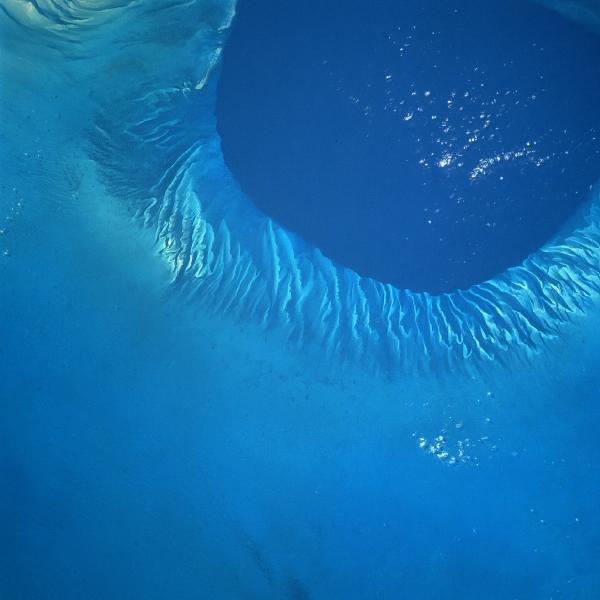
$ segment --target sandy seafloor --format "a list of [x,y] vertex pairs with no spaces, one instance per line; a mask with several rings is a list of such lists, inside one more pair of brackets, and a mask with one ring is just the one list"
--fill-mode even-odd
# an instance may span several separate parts
[[108,192],[80,137],[89,116],[76,88],[61,79],[60,62],[29,72],[7,51],[2,61],[2,183],[0,217],[5,220],[0,261],[0,396],[0,596],[3,600],[188,599],[517,599],[593,599],[600,596],[600,568],[598,359],[600,351],[597,295],[531,359],[489,363],[478,371],[438,369],[422,373],[380,373],[312,343],[290,343],[279,328],[212,313],[183,298],[171,281],[170,263],[157,254],[154,233],[133,220],[123,200]]

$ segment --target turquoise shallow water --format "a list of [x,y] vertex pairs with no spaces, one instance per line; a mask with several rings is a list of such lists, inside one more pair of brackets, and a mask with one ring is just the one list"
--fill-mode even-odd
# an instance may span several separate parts
[[357,276],[261,213],[241,191],[223,163],[213,115],[221,49],[227,42],[234,4],[200,0],[189,3],[3,3],[0,15],[2,102],[1,136],[0,387],[4,417],[0,422],[0,597],[11,599],[198,598],[230,599],[511,598],[596,598],[599,583],[598,457],[598,214],[594,192],[557,236],[518,265],[467,291],[436,296],[412,293]]

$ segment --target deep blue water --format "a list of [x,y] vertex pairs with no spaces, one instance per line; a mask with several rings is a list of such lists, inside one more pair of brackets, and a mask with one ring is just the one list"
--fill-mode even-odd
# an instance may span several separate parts
[[599,38],[545,8],[518,0],[497,2],[381,1],[373,5],[357,1],[345,3],[317,1],[282,3],[259,0],[240,3],[238,16],[225,51],[217,108],[225,158],[244,189],[266,213],[323,249],[329,256],[365,275],[415,290],[448,291],[483,281],[515,265],[553,236],[587,196],[600,171],[600,139],[596,107],[600,99]]
[[[557,4],[562,15],[529,3],[471,4],[435,3],[338,7],[305,3],[243,3],[229,33],[235,5],[227,0],[20,3],[0,2],[0,600],[360,600],[383,599],[591,600],[600,597],[599,432],[600,424],[600,197],[589,189],[600,176],[597,154],[597,13],[592,2]],[[464,151],[465,127],[506,85],[512,91],[496,110],[486,106],[491,122]],[[417,294],[363,278],[364,274],[448,294]],[[464,90],[456,119],[446,102],[453,89]],[[395,232],[409,237],[398,271]],[[509,157],[474,173],[479,164],[505,149]],[[431,163],[430,153],[453,155],[448,166]],[[452,130],[438,140],[438,121],[447,117]],[[555,82],[545,92],[530,72]],[[454,289],[500,273],[463,293]],[[401,187],[392,167],[404,160]],[[541,149],[514,155],[528,141]],[[456,187],[464,192],[464,204],[450,197]],[[432,78],[432,55],[443,74]],[[467,71],[457,84],[455,68]]]

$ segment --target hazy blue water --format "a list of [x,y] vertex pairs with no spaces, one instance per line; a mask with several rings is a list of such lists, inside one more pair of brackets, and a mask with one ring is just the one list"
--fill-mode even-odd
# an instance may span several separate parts
[[331,257],[365,275],[415,290],[448,291],[480,282],[519,262],[550,238],[586,198],[600,171],[600,141],[596,108],[600,94],[597,63],[600,52],[599,37],[540,6],[521,2],[378,2],[375,7],[359,2],[345,3],[342,15],[337,2],[278,4],[263,0],[242,3],[225,55],[218,105],[218,127],[223,137],[225,158],[244,188],[262,209],[324,250]]
[[[74,57],[51,51],[52,44],[11,5],[3,5],[1,71],[0,316],[0,598],[9,600],[156,599],[357,599],[386,598],[595,599],[600,593],[599,448],[597,294],[567,324],[556,319],[557,337],[524,362],[503,355],[478,372],[440,365],[424,373],[375,373],[363,362],[339,362],[350,354],[352,339],[332,354],[306,340],[294,345],[279,330],[276,320],[264,328],[238,314],[208,312],[198,295],[185,303],[180,285],[169,283],[173,268],[168,254],[132,215],[137,207],[131,188],[166,173],[172,162],[165,146],[203,136],[211,101],[190,92],[194,61],[183,60],[211,46],[205,31],[188,46],[173,42],[197,29],[193,17],[218,24],[220,3],[198,2],[198,10],[177,21],[180,6],[139,5],[114,14],[125,23],[75,31]],[[194,107],[180,119],[165,117],[141,150],[114,142],[138,107],[127,103],[129,85],[152,114],[147,97],[154,67],[169,84],[176,82]],[[561,194],[590,186],[590,172],[574,158],[564,179],[557,175],[550,184],[561,193],[540,214],[545,179],[531,181],[541,200],[525,207],[532,238],[535,213],[559,223],[578,203],[562,204]],[[118,165],[135,165],[126,183],[94,176],[93,167],[109,160],[92,150],[97,114],[108,107],[116,123],[106,125],[104,147]],[[548,23],[583,48],[596,43],[587,34],[548,14]],[[427,449],[443,435],[443,448],[459,459],[454,466]],[[568,113],[569,126],[589,131],[591,115]],[[593,63],[587,53],[577,64],[588,77]],[[489,236],[477,229],[468,243],[481,246]],[[440,263],[437,282],[447,276],[447,264]],[[196,182],[198,195],[212,188]],[[415,352],[424,352],[415,335]]]

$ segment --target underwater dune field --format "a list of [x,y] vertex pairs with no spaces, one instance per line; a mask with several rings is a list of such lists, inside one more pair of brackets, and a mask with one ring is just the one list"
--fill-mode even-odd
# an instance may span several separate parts
[[0,401],[0,598],[10,600],[191,599],[592,599],[600,597],[599,447],[600,211],[597,183],[600,158],[597,111],[600,8],[595,1],[362,3],[271,3],[265,0],[116,1],[0,0]]

